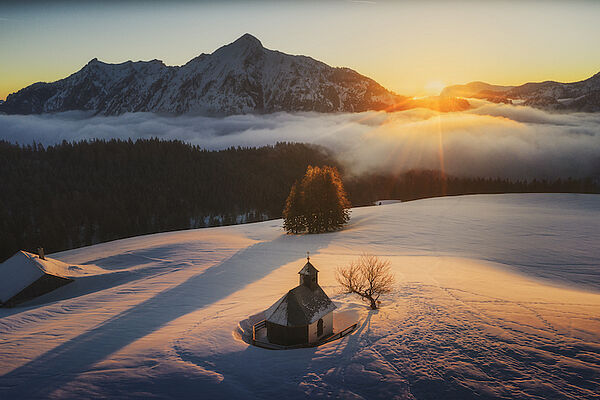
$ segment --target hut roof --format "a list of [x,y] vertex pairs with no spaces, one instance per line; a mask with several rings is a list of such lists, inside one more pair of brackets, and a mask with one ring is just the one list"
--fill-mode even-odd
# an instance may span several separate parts
[[59,261],[50,259],[42,260],[36,255],[24,251],[20,251],[4,262],[0,264],[0,275],[2,278],[0,281],[0,303],[5,303],[43,276],[51,276],[63,279],[69,279],[63,277],[62,270],[67,267]]
[[305,326],[313,323],[334,310],[336,307],[319,285],[314,290],[302,285],[300,285],[291,290],[268,309],[266,310],[265,315],[267,321],[280,325],[287,326]]

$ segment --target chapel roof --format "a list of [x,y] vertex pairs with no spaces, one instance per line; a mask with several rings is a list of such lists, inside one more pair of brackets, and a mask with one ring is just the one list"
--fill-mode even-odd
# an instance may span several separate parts
[[314,289],[308,287],[303,285],[299,285],[288,292],[268,309],[265,312],[266,321],[285,326],[303,326],[311,324],[315,322],[327,314],[333,311],[336,307],[321,287],[317,285]]

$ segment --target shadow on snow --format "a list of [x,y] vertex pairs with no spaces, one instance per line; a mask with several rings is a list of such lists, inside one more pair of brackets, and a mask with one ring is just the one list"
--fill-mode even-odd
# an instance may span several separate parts
[[157,295],[109,319],[99,326],[76,337],[62,344],[24,365],[0,377],[0,393],[25,398],[33,398],[46,397],[69,382],[79,374],[131,343],[157,330],[171,321],[189,313],[205,307],[236,292],[245,286],[264,277],[274,270],[301,257],[297,252],[299,241],[304,243],[299,247],[315,253],[320,249],[326,247],[333,238],[333,234],[320,234],[318,242],[313,239],[318,236],[291,236],[283,235],[270,242],[261,242],[239,251],[229,258],[180,284]]

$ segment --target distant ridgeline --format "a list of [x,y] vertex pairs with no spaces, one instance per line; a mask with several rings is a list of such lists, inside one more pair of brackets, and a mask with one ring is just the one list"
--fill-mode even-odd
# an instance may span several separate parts
[[[45,148],[41,145],[20,146],[0,141],[0,262],[22,249],[31,251],[42,245],[49,253],[116,239],[157,232],[258,221],[280,217],[291,185],[303,176],[308,166],[336,165],[343,175],[343,170],[325,150],[315,145],[285,143],[257,148],[234,148],[218,151],[209,151],[182,142],[153,139],[132,141],[117,140],[70,143],[66,142]],[[515,192],[600,192],[600,186],[591,180],[572,180],[513,182],[507,180],[446,177],[436,171],[412,171],[399,175],[370,175],[343,180],[353,205],[366,205],[383,198],[405,200],[455,194]]]
[[370,205],[377,199],[395,199],[405,201],[444,196],[475,194],[525,193],[600,193],[600,179],[591,177],[580,179],[572,179],[574,178],[550,180],[514,180],[495,178],[484,178],[480,177],[470,178],[448,176],[436,170],[413,170],[400,174],[367,174],[354,179],[344,180],[345,187],[348,192],[353,205]]

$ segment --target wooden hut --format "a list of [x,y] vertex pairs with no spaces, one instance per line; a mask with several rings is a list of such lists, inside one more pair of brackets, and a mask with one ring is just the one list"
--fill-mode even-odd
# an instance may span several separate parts
[[11,307],[23,302],[44,294],[73,281],[72,279],[62,276],[64,264],[56,260],[46,259],[43,254],[37,255],[23,251],[19,251],[9,259],[0,264],[0,306],[7,307]]
[[310,262],[310,257],[307,262],[299,272],[300,277],[298,286],[292,289],[269,308],[265,313],[267,336],[270,343],[287,346],[301,344],[315,343],[333,333],[333,311],[336,307],[318,283],[318,271]]

